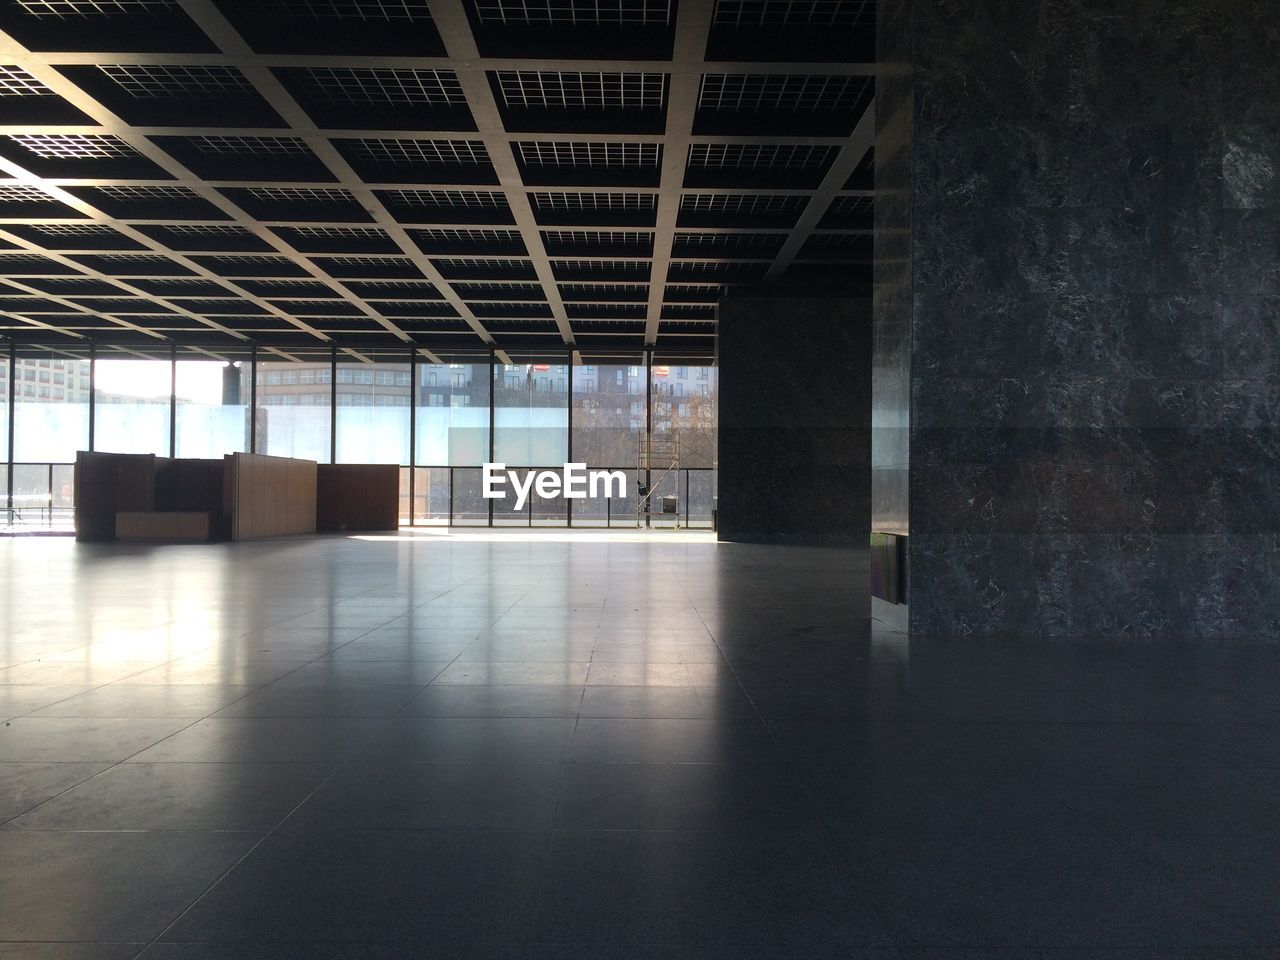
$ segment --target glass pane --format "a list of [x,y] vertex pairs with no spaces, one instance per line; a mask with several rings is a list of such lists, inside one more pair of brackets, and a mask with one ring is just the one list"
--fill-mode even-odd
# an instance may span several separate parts
[[458,525],[483,525],[488,523],[489,516],[488,511],[490,501],[483,498],[482,491],[482,471],[478,468],[454,468],[453,473],[453,524]]
[[19,352],[14,372],[16,392],[14,418],[14,458],[17,463],[74,463],[76,451],[88,449],[89,364],[86,359],[70,358],[55,352],[33,348]]
[[221,361],[179,359],[177,363],[176,407],[177,422],[176,439],[176,455],[181,458],[219,458],[228,453],[248,451],[250,435],[248,412],[250,363],[226,363]]
[[115,453],[150,454],[165,457],[170,456],[170,396],[172,385],[172,365],[169,359],[120,359],[100,356],[96,360],[94,374],[95,425],[94,434],[94,450]]
[[416,469],[414,518],[415,522],[430,523],[448,522],[450,518],[450,470],[445,467],[429,467]]
[[[506,494],[505,499],[492,499],[494,526],[530,526],[530,502],[533,498],[532,492],[521,507],[517,510],[518,496],[514,488],[515,482],[510,480],[502,488]],[[528,483],[528,470],[508,467],[520,484]]]
[[399,472],[399,505],[398,520],[401,525],[412,523],[412,506],[410,494],[410,468],[403,466]]
[[421,364],[417,366],[416,463],[423,466],[465,466],[478,467],[489,459],[489,390],[490,366],[487,359],[481,363]]
[[615,503],[601,496],[573,500],[573,525],[583,527],[604,526],[608,525],[610,511]]
[[690,527],[711,527],[715,505],[715,472],[711,470],[689,470],[687,474],[687,503],[682,505],[682,509],[687,510],[687,522]]
[[331,413],[331,367],[327,350],[310,356],[299,362],[277,360],[261,361],[257,364],[257,453],[330,463]]
[[514,363],[494,365],[495,436],[493,461],[511,465],[562,469],[568,453],[568,367],[564,355],[557,362],[542,362],[546,357],[513,357]]
[[661,365],[656,363],[652,366],[653,435],[655,439],[675,436],[679,441],[680,467],[713,468],[716,464],[718,380],[716,367],[710,366]]
[[638,360],[632,364],[584,364],[574,368],[574,405],[572,454],[575,461],[586,463],[589,468],[601,468],[634,470],[638,463],[639,442],[645,431],[645,386],[643,365]]

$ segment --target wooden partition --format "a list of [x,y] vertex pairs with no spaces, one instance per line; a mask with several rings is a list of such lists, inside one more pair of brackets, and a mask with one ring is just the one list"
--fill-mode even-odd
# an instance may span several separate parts
[[322,464],[317,467],[317,529],[329,531],[366,531],[397,530],[399,525],[400,466],[395,464]]
[[74,514],[77,541],[112,541],[116,539],[116,513],[122,511],[154,511],[156,456],[148,454],[120,454],[80,451],[76,455],[74,478],[75,503]]
[[231,519],[230,537],[234,540],[256,539],[283,535],[313,533],[316,529],[317,464],[313,461],[254,454],[237,453],[225,456],[224,511]]

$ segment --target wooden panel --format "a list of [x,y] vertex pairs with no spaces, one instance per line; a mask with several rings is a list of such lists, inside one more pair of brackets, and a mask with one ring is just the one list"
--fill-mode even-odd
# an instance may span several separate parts
[[232,539],[243,540],[316,532],[316,465],[314,461],[237,453],[226,457],[225,499],[230,509]]
[[143,541],[207,541],[210,537],[210,515],[205,512],[167,512],[117,512],[116,517],[116,536],[118,540]]
[[119,454],[81,451],[77,453],[74,478],[76,538],[82,541],[110,541],[116,538],[115,517],[119,511],[150,511],[154,508],[155,486],[155,456],[148,454]]
[[394,464],[326,464],[317,466],[317,528],[321,530],[347,530],[351,531],[394,530],[399,527],[399,501],[400,467]]

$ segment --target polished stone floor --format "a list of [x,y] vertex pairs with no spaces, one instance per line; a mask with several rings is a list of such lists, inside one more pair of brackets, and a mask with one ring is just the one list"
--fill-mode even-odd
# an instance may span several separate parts
[[319,958],[437,957],[470,960],[673,958],[1136,960],[1280,956],[1280,647],[906,638],[869,629],[855,596],[867,573],[849,552],[711,544],[703,535],[435,534],[191,547],[94,548],[54,539],[0,540],[0,959]]

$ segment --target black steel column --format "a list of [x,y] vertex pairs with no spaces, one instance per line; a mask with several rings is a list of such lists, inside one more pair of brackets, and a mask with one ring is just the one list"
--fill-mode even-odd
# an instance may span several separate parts
[[650,467],[651,457],[653,419],[652,386],[652,363],[653,355],[652,351],[645,351],[644,356],[646,407],[645,436],[645,483],[647,495],[644,505],[645,526],[650,528],[652,507],[651,471]]
[[170,397],[169,458],[176,458],[176,416],[177,408],[176,395],[177,373],[176,366],[177,358],[176,343],[171,342],[170,349],[171,383]]
[[89,345],[89,389],[88,412],[88,450],[92,452],[95,448],[95,433],[96,405],[94,401],[94,395],[96,391],[96,344],[91,341]]
[[330,366],[331,379],[330,388],[331,409],[330,422],[330,464],[336,463],[337,413],[337,346],[331,347]]
[[250,396],[249,453],[256,453],[257,437],[257,381],[258,373],[257,346],[253,345],[250,349]]
[[416,347],[411,345],[409,359],[409,428],[410,432],[409,455],[409,525],[413,527],[416,523],[416,396],[417,392],[416,371],[416,364],[417,352]]
[[[566,351],[567,357],[567,391],[567,444],[566,448],[567,462],[573,462],[573,421],[574,377],[573,350],[570,346]],[[573,501],[565,495],[567,527],[573,527]]]
[[15,415],[17,346],[12,339],[9,344],[9,365],[7,391],[8,398],[7,417],[8,428],[6,468],[7,472],[6,505],[8,523],[12,525],[13,515],[14,454],[15,450]]
[[[491,347],[489,362],[489,420],[488,459],[491,464],[494,460],[495,446],[495,399],[496,357],[495,352]],[[488,527],[494,527],[494,501],[491,499],[487,501]],[[481,487],[483,491],[483,474]]]

